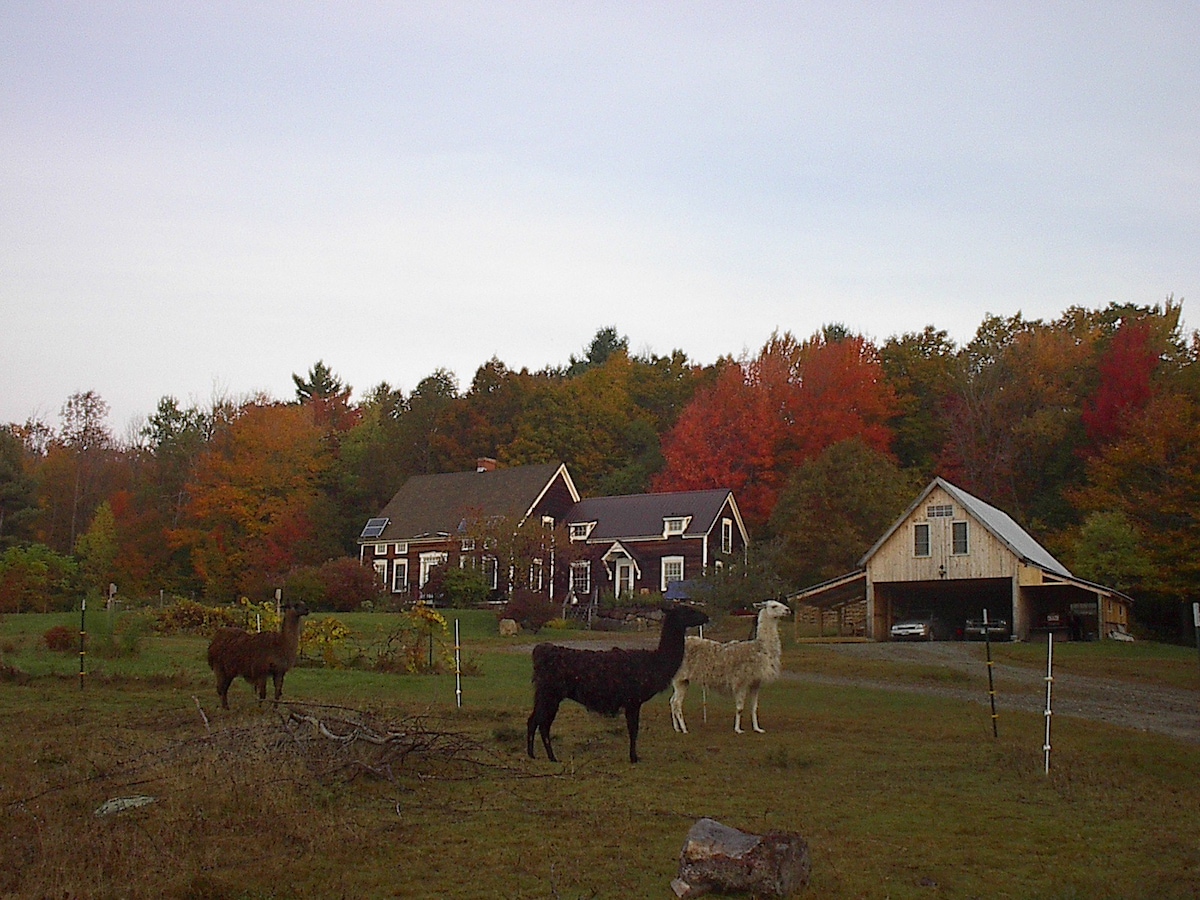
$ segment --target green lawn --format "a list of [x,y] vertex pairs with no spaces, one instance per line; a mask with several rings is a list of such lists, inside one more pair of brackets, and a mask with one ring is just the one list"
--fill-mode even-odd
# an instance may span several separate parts
[[[1043,716],[1007,712],[999,741],[982,706],[903,693],[780,682],[764,690],[759,716],[768,734],[734,735],[731,701],[710,693],[704,723],[698,690],[688,696],[689,735],[672,732],[665,693],[643,708],[639,765],[629,765],[623,719],[605,720],[567,702],[553,727],[560,765],[525,757],[524,725],[531,699],[529,658],[496,634],[493,615],[459,613],[463,650],[475,673],[461,680],[463,705],[456,707],[454,675],[418,676],[304,666],[288,674],[284,697],[319,717],[340,715],[332,706],[368,711],[376,721],[465,741],[457,755],[414,752],[383,777],[340,749],[321,754],[268,703],[260,708],[243,681],[230,690],[231,712],[219,711],[201,637],[141,637],[137,656],[87,657],[90,675],[80,690],[77,654],[49,653],[38,641],[53,623],[79,629],[77,616],[6,616],[0,623],[0,659],[13,670],[0,683],[0,804],[0,897],[325,898],[342,897],[668,898],[685,832],[702,815],[748,831],[799,831],[810,843],[814,881],[804,896],[827,898],[1200,898],[1200,746],[1065,717],[1055,717],[1051,773],[1043,774]],[[1055,648],[1059,664],[1088,675],[1185,685],[1186,649],[1139,644]],[[388,613],[338,616],[364,639],[389,633]],[[105,819],[92,814],[106,799],[136,794],[155,796],[155,802]],[[835,656],[793,645],[785,632],[785,659],[812,668]],[[1036,666],[1036,648],[1005,645],[1006,661]],[[918,682],[937,674],[891,664],[890,676]],[[547,631],[516,643],[587,635]]]

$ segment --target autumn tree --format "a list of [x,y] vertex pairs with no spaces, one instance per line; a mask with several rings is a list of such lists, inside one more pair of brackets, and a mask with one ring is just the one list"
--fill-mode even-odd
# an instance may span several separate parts
[[116,520],[108,500],[99,504],[88,528],[76,541],[75,552],[85,587],[97,596],[106,594],[108,585],[115,580],[115,564],[119,550]]
[[937,463],[948,434],[946,407],[957,369],[957,347],[945,331],[928,326],[922,331],[891,338],[881,347],[880,356],[882,369],[896,396],[896,411],[888,423],[894,434],[892,450],[902,468],[916,468],[928,479],[937,474]]
[[836,442],[856,437],[872,448],[886,451],[892,438],[887,423],[894,411],[895,396],[883,377],[878,351],[865,339],[833,326],[801,343],[788,333],[774,333],[757,357],[739,364],[727,361],[722,367],[712,388],[699,390],[662,444],[666,466],[654,483],[657,491],[726,487],[734,491],[747,522],[760,526],[767,521],[789,472]]
[[322,429],[315,424],[311,409],[258,398],[243,405],[218,426],[206,446],[186,487],[189,497],[184,524],[169,533],[175,546],[186,548],[208,595],[226,599],[237,594],[262,595],[293,565],[320,563],[326,554],[314,527],[314,507],[318,500],[320,479],[329,462]]
[[343,382],[322,360],[318,360],[310,369],[305,378],[293,373],[292,379],[295,386],[297,403],[312,406],[315,423],[341,433],[352,427],[356,419],[356,414],[349,400],[353,388]]
[[898,517],[922,486],[918,474],[901,469],[888,455],[867,445],[860,437],[835,443],[798,467],[789,478],[770,519],[770,535],[783,543],[778,558],[779,574],[793,589],[808,586],[853,570],[859,559]]
[[1140,547],[1148,563],[1139,583],[1137,615],[1141,623],[1172,633],[1178,626],[1178,604],[1194,598],[1196,584],[1200,581],[1200,407],[1195,398],[1182,391],[1163,391],[1152,397],[1140,414],[1126,418],[1122,435],[1086,461],[1087,482],[1067,494],[1082,514],[1120,514],[1140,540]]

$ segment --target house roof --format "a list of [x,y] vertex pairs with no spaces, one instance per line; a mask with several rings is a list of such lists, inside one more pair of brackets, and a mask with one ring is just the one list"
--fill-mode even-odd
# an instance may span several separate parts
[[575,504],[564,518],[567,523],[597,523],[589,536],[589,542],[662,538],[665,518],[690,517],[683,537],[701,537],[711,532],[726,502],[730,503],[734,518],[745,539],[746,533],[731,491],[724,489],[601,497],[582,500]]
[[1027,532],[1005,513],[943,479],[939,477],[933,480],[907,509],[859,561],[858,565],[861,569],[876,552],[929,496],[937,487],[943,489],[966,511],[1012,552],[1020,560],[1061,576],[1073,578],[1069,570],[1059,562]]
[[467,516],[504,517],[519,521],[528,516],[561,472],[573,500],[579,496],[564,465],[555,463],[409,477],[378,516],[389,520],[380,535],[372,540],[404,541],[439,535],[451,535],[461,532]]

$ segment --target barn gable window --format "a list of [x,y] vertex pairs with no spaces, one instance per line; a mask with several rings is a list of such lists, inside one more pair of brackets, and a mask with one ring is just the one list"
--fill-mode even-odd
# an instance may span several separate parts
[[938,504],[936,505],[931,505],[927,507],[927,518],[949,518],[953,516],[953,506],[950,504]]
[[952,522],[952,553],[955,555],[965,555],[969,553],[968,534],[968,524],[966,521]]
[[732,553],[733,535],[733,524],[731,519],[723,518],[721,525],[721,552],[728,554]]
[[914,556],[919,557],[930,557],[930,526],[926,523],[914,524]]

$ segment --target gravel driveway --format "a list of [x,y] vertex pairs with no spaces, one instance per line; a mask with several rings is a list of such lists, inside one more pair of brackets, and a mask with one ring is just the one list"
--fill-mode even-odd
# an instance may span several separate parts
[[[1189,742],[1200,743],[1200,692],[1163,686],[1134,684],[1056,671],[1052,686],[1052,708],[1054,715],[1078,716],[1138,730],[1154,732]],[[805,682],[869,687],[875,689],[938,695],[986,704],[986,665],[981,644],[965,642],[907,643],[867,643],[826,644],[821,647],[855,658],[883,660],[929,666],[943,666],[969,673],[977,681],[972,686],[909,684],[799,672],[784,672],[785,679]],[[1045,711],[1044,671],[997,663],[993,667],[998,710]]]

